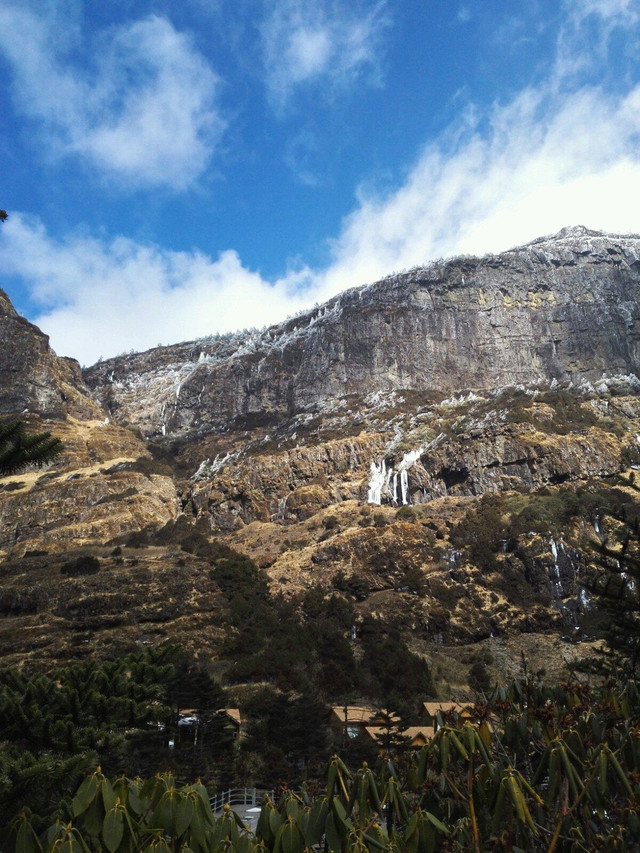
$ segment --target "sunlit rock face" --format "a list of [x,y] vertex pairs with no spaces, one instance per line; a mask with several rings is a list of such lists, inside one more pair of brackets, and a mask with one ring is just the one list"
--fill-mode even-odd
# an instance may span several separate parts
[[58,358],[49,345],[49,338],[37,327],[18,315],[5,292],[0,289],[0,414],[13,414],[27,411],[55,417],[70,413],[82,417],[95,417],[102,409],[90,399],[82,378],[79,364],[74,359]]
[[[356,623],[370,615],[396,627],[426,656],[448,644],[485,643],[496,657],[496,678],[519,664],[521,651],[561,670],[568,652],[560,637],[588,637],[595,611],[586,586],[594,539],[617,535],[604,508],[634,490],[620,491],[618,474],[629,484],[640,463],[639,237],[603,235],[576,227],[498,256],[456,259],[407,272],[347,292],[312,311],[265,330],[218,336],[111,359],[80,373],[77,363],[56,357],[42,331],[18,316],[4,294],[0,295],[0,414],[25,416],[31,429],[48,429],[63,440],[65,451],[51,466],[0,478],[0,645],[12,659],[62,660],[121,641],[136,643],[173,637],[214,659],[229,625],[224,597],[212,579],[207,551],[194,550],[194,539],[220,540],[253,558],[266,571],[273,590],[295,599],[314,586],[354,602]],[[68,574],[87,551],[95,558],[86,575]]]
[[163,470],[153,466],[145,442],[129,430],[111,423],[107,413],[90,395],[83,381],[79,364],[71,359],[58,357],[50,347],[48,337],[37,327],[18,315],[5,293],[0,290],[0,418],[17,417],[25,421],[32,432],[51,432],[63,442],[64,452],[44,471],[34,467],[0,479],[0,559],[32,550],[63,551],[67,548],[105,542],[117,536],[144,528],[160,527],[177,516],[179,503],[173,481]]
[[137,424],[147,436],[178,436],[194,431],[200,434],[232,425],[249,427],[280,422],[303,411],[322,411],[323,405],[349,395],[400,389],[435,389],[446,393],[469,389],[484,389],[549,380],[568,381],[597,380],[603,372],[626,374],[639,372],[638,334],[640,267],[640,238],[600,234],[583,228],[572,228],[496,256],[460,258],[395,275],[374,284],[350,290],[309,312],[262,331],[201,340],[111,359],[84,371],[85,381],[114,416]]

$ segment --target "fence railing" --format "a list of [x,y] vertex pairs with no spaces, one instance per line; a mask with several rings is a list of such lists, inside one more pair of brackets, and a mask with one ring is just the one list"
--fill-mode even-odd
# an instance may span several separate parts
[[249,807],[257,807],[262,805],[267,796],[273,798],[274,792],[265,789],[249,788],[237,788],[218,793],[210,799],[211,808],[214,813],[221,812],[226,804],[233,808],[240,806]]

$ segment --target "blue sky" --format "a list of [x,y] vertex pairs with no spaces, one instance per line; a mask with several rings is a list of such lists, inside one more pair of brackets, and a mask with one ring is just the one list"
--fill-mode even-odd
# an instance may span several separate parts
[[47,331],[57,352],[88,364],[116,353],[274,322],[345,289],[445,255],[498,251],[573,224],[624,232],[640,232],[640,0],[465,0],[446,4],[424,0],[172,0],[4,0],[0,6],[1,205],[11,216],[0,230],[0,281],[20,311]]

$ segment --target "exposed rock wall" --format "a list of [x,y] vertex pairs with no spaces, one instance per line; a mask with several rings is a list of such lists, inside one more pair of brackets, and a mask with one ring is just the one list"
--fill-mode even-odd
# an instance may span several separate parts
[[0,290],[0,415],[23,417],[33,431],[50,431],[64,443],[63,453],[45,470],[29,469],[12,476],[0,477],[0,556],[20,555],[29,550],[63,551],[69,548],[106,542],[117,536],[147,528],[161,527],[178,514],[180,506],[173,480],[165,471],[154,470],[145,442],[128,430],[110,423],[104,409],[90,397],[77,362],[57,356],[50,347],[47,336],[17,313],[4,292]]
[[[228,624],[227,609],[205,554],[190,553],[199,534],[220,538],[256,559],[267,571],[273,589],[293,597],[316,585],[354,601],[356,622],[370,614],[398,627],[429,654],[444,642],[498,642],[497,637],[532,632],[589,630],[590,604],[585,584],[594,533],[600,537],[600,507],[621,499],[617,474],[640,464],[640,379],[639,330],[640,239],[570,229],[499,256],[459,259],[402,274],[342,294],[321,307],[262,332],[205,339],[109,360],[84,372],[96,398],[91,400],[76,362],[56,357],[41,331],[18,315],[0,291],[0,414],[26,414],[31,429],[49,429],[64,442],[65,452],[52,466],[0,478],[0,648],[12,660],[56,660],[109,649],[115,641],[148,642],[174,637],[209,658],[216,656]],[[479,553],[463,534],[483,506],[496,507],[491,539]]]
[[1,379],[0,414],[18,414],[27,411],[50,417],[60,417],[68,413],[84,418],[99,417],[103,409],[91,399],[83,381],[79,364],[73,359],[59,358],[50,347],[48,337],[37,327],[18,315],[5,292],[0,289],[0,375]]
[[148,435],[178,435],[260,424],[277,423],[301,411],[320,410],[323,405],[351,393],[365,394],[375,390],[434,388],[448,393],[467,388],[488,389],[505,385],[555,379],[564,380],[597,379],[603,373],[640,373],[639,333],[640,238],[611,236],[575,227],[497,256],[455,259],[391,277],[370,286],[349,290],[317,309],[253,335],[208,339],[109,360],[85,370],[85,380],[115,417],[135,423]]

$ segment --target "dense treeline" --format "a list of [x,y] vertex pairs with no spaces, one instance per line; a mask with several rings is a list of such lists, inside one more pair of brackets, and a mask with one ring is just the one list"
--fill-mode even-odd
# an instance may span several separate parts
[[223,649],[223,657],[232,662],[225,676],[229,683],[268,681],[282,690],[299,692],[327,701],[339,701],[350,695],[358,695],[387,704],[414,705],[416,694],[426,698],[435,695],[429,667],[423,659],[411,652],[396,629],[370,617],[360,621],[357,628],[357,640],[362,653],[357,662],[352,640],[356,619],[353,603],[347,596],[334,593],[327,596],[320,587],[312,588],[302,596],[287,599],[270,594],[265,574],[249,558],[221,545],[206,543],[206,547],[212,555],[212,576],[228,599],[233,629]]
[[[177,646],[146,647],[118,658],[72,664],[47,673],[0,669],[0,824],[23,809],[15,826],[20,850],[105,848],[111,850],[165,849],[165,835],[172,837],[171,849],[217,850],[220,839],[231,838],[225,849],[251,853],[256,843],[227,815],[221,822],[210,815],[202,786],[176,786],[173,780],[202,779],[212,791],[235,784],[317,790],[330,755],[334,752],[325,799],[287,796],[278,807],[268,806],[258,835],[264,847],[274,853],[298,853],[323,837],[332,853],[396,850],[419,853],[441,850],[589,850],[606,849],[632,850],[639,837],[638,802],[640,779],[640,713],[637,677],[640,627],[640,546],[635,483],[627,477],[604,503],[600,494],[586,502],[601,531],[585,580],[610,618],[602,625],[607,651],[591,687],[587,681],[551,687],[530,678],[493,692],[491,701],[475,708],[475,724],[444,725],[418,758],[398,734],[433,690],[428,664],[411,652],[395,629],[367,616],[356,621],[353,600],[358,595],[338,579],[334,593],[315,588],[292,600],[270,594],[266,577],[250,559],[195,533],[180,534],[182,547],[208,559],[211,574],[227,600],[231,627],[224,645],[224,679],[230,689],[242,684],[246,737],[236,745],[221,709],[230,705],[227,692]],[[493,498],[484,498],[457,533],[459,544],[492,561],[499,541],[521,527],[584,516],[585,504],[565,495],[541,493],[518,509],[518,495],[507,522]],[[384,741],[388,754],[382,760],[373,743],[345,737],[328,726],[328,704],[357,700],[401,712],[395,729]],[[80,779],[99,763],[102,769],[79,787]],[[181,713],[188,710],[194,722],[181,726]],[[365,758],[374,769],[355,770]],[[631,677],[625,684],[615,673]]]
[[199,783],[178,787],[170,775],[157,776],[144,782],[121,777],[110,783],[99,770],[85,779],[64,807],[62,820],[38,834],[26,810],[14,820],[9,850],[26,851],[82,850],[127,853],[134,851],[192,851],[196,853],[300,853],[319,844],[332,853],[435,853],[439,851],[554,851],[637,850],[640,839],[640,691],[636,681],[623,686],[610,683],[596,691],[576,681],[550,688],[532,677],[495,690],[490,702],[474,709],[475,721],[441,720],[442,726],[419,754],[382,755],[374,768],[366,764],[352,771],[337,755],[330,760],[324,791],[285,791],[276,803],[266,800],[254,835],[246,831],[238,817],[228,810],[217,816],[211,812],[207,792]]
[[[222,764],[227,767],[233,738],[220,711],[226,703],[224,691],[176,646],[167,644],[157,649],[148,648],[114,660],[78,662],[49,673],[30,674],[12,669],[0,670],[0,727],[4,747],[0,750],[0,827],[23,804],[42,816],[55,814],[57,801],[98,761],[109,774],[145,775],[164,770],[176,772],[182,779],[198,775],[212,782],[219,777]],[[197,711],[199,740],[194,744],[196,732],[179,725],[180,712],[185,709]]]
[[[183,548],[209,560],[211,574],[228,601],[231,627],[223,649],[226,685],[256,684],[241,703],[247,731],[240,748],[232,749],[232,732],[221,710],[230,704],[226,691],[176,645],[149,646],[117,658],[74,663],[48,673],[0,669],[0,726],[5,747],[0,753],[0,813],[7,816],[24,803],[42,816],[54,814],[59,797],[90,767],[99,762],[106,774],[146,775],[169,770],[182,779],[200,777],[213,789],[234,783],[272,786],[282,779],[296,784],[318,775],[333,745],[328,703],[357,699],[405,710],[405,723],[411,723],[419,700],[434,694],[426,661],[411,653],[396,631],[369,618],[360,623],[357,641],[353,640],[354,608],[346,596],[310,589],[300,600],[287,600],[269,593],[266,575],[250,559],[221,544],[210,542],[191,529],[177,532]],[[347,750],[356,757],[371,754],[371,746],[355,742]],[[191,710],[198,723],[179,725],[180,711]],[[76,770],[60,771],[63,765]]]

